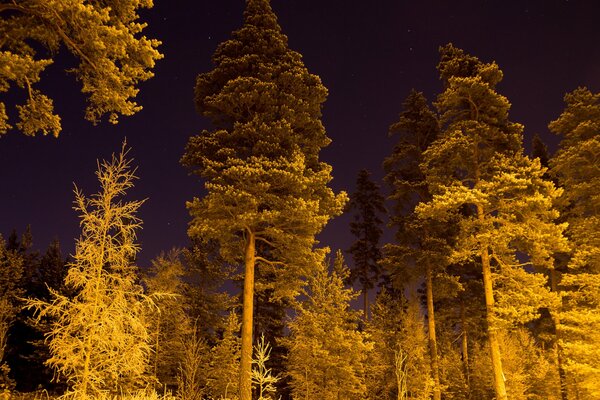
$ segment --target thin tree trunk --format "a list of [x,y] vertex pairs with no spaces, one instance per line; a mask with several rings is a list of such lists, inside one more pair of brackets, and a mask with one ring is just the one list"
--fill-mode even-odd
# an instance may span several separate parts
[[439,366],[437,350],[437,345],[435,325],[432,280],[432,268],[430,264],[428,264],[426,274],[426,292],[428,316],[428,333],[432,376],[434,381],[433,396],[433,400],[441,400],[441,395],[439,373]]
[[253,312],[254,290],[255,256],[255,236],[254,232],[246,231],[245,258],[244,290],[243,295],[242,329],[241,336],[241,350],[240,369],[239,384],[240,400],[252,400],[251,379],[253,339]]
[[[496,400],[507,400],[507,395],[501,359],[501,355],[495,326],[493,320],[493,314],[494,304],[493,289],[489,251],[486,243],[482,243],[481,256],[483,278],[483,282],[485,297],[488,340],[489,341],[494,381],[494,388],[496,396]],[[480,221],[484,220],[483,206],[477,205],[477,213]]]
[[366,285],[364,285],[363,288],[363,298],[364,316],[364,320],[367,321],[368,321],[369,317],[369,310],[368,291]]
[[461,325],[462,333],[461,331],[462,341],[461,345],[462,353],[462,358],[467,388],[469,394],[471,390],[470,385],[470,372],[469,363],[468,340],[468,333],[466,321],[466,312],[464,302],[462,299],[460,304],[461,308]]
[[[566,383],[566,373],[563,366],[562,349],[559,343],[560,337],[560,318],[557,311],[553,317],[555,332],[556,341],[555,348],[557,359],[557,366],[559,378],[561,397],[562,400],[568,400],[568,393]],[[556,274],[556,270],[554,268],[550,270],[550,276],[551,292],[558,292],[557,278]]]

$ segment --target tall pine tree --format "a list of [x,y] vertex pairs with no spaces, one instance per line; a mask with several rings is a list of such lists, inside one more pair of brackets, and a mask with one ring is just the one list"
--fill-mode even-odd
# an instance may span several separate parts
[[196,90],[196,104],[200,113],[210,119],[214,129],[205,131],[189,140],[182,162],[206,181],[207,196],[188,203],[192,219],[189,235],[218,240],[222,256],[232,264],[244,264],[244,278],[240,378],[240,400],[250,400],[254,288],[255,266],[273,272],[276,279],[264,288],[274,288],[274,298],[298,295],[302,283],[299,277],[306,275],[323,261],[324,252],[314,249],[316,235],[333,215],[339,214],[346,200],[345,194],[336,195],[327,186],[331,179],[331,166],[319,161],[319,151],[330,142],[321,123],[321,107],[327,93],[319,78],[307,71],[299,53],[290,50],[268,0],[247,0],[243,26],[232,34],[233,38],[220,44],[213,56],[214,70],[198,75]]
[[[563,227],[553,222],[559,214],[552,208],[552,202],[559,194],[552,183],[543,179],[543,171],[538,160],[532,160],[522,154],[522,126],[508,121],[509,101],[494,90],[502,78],[502,73],[496,63],[484,63],[450,44],[441,48],[441,60],[438,67],[444,86],[444,92],[438,96],[437,106],[441,116],[441,137],[430,145],[424,155],[423,166],[432,196],[431,200],[418,206],[417,211],[421,218],[445,221],[457,217],[460,230],[455,241],[450,259],[454,262],[476,261],[481,263],[486,309],[487,333],[493,372],[495,397],[499,400],[507,400],[507,394],[498,339],[499,311],[509,312],[496,305],[492,273],[507,274],[523,265],[518,257],[527,256],[526,265],[531,262],[538,266],[553,268],[553,252],[566,249],[566,241],[562,235]],[[519,275],[520,287],[539,292],[544,291],[536,274]]]
[[600,94],[594,94],[586,88],[579,88],[565,96],[566,107],[560,117],[549,125],[552,132],[563,136],[559,150],[551,160],[552,173],[564,191],[558,202],[568,227],[566,233],[574,246],[567,263],[568,270],[561,277],[560,288],[563,292],[563,308],[559,315],[559,342],[565,358],[564,367],[567,372],[572,395],[577,398],[600,398],[600,351],[598,345],[600,341],[600,174],[599,166],[600,142]]

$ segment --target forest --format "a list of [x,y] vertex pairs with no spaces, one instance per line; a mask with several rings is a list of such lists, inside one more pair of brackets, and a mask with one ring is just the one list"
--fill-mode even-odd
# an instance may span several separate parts
[[[138,265],[141,198],[131,198],[139,175],[134,150],[125,139],[109,158],[98,161],[92,194],[76,185],[71,198],[80,229],[73,254],[65,254],[56,240],[42,253],[32,247],[35,226],[0,234],[0,399],[295,400],[589,400],[600,398],[600,94],[580,86],[565,94],[563,112],[547,126],[561,141],[552,155],[540,135],[533,138],[530,155],[525,150],[524,126],[509,119],[510,101],[496,90],[504,78],[501,66],[451,44],[440,43],[437,70],[442,88],[432,100],[417,88],[407,93],[388,134],[396,143],[380,163],[386,176],[380,184],[366,168],[358,173],[354,192],[333,190],[334,169],[320,154],[331,143],[321,117],[328,93],[319,76],[309,71],[300,53],[291,49],[269,0],[246,0],[242,24],[212,54],[213,69],[198,73],[191,102],[211,126],[190,137],[180,159],[181,167],[203,182],[195,197],[187,199],[189,245],[180,248],[158,249],[150,266]],[[153,7],[152,0],[66,1],[0,1],[0,92],[11,94],[0,99],[0,147],[3,135],[61,135],[61,117],[39,83],[59,50],[69,52],[80,64],[70,72],[81,85],[90,123],[115,123],[142,110],[135,99],[140,84],[153,77],[156,63],[163,58],[158,40],[145,37],[141,11]],[[317,238],[331,220],[343,214],[352,215],[348,229],[355,240],[349,249],[330,249]],[[394,231],[392,240],[384,241],[384,229]]]

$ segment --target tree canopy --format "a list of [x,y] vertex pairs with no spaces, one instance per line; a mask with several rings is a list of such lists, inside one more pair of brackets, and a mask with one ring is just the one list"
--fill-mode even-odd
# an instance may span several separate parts
[[53,100],[37,87],[46,68],[53,63],[57,53],[64,48],[76,58],[78,64],[67,70],[82,84],[82,93],[87,96],[86,119],[96,124],[106,115],[110,123],[117,123],[120,115],[130,116],[142,109],[134,100],[138,92],[137,85],[153,76],[152,70],[156,61],[163,56],[158,52],[159,40],[146,38],[141,32],[147,25],[139,20],[139,9],[153,7],[153,0],[106,0],[99,2],[60,0],[55,1],[37,0],[12,1],[1,0],[0,5],[0,65],[0,92],[6,92],[16,87],[25,91],[25,101],[15,106],[18,116],[14,127],[6,102],[0,102],[0,136],[15,127],[26,135],[32,136],[38,133],[58,135],[61,130],[61,118],[54,111]]

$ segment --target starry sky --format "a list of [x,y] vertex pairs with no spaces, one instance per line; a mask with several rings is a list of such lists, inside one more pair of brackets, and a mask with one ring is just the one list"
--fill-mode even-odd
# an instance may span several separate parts
[[[320,76],[330,93],[324,108],[323,122],[333,143],[321,153],[324,160],[333,165],[333,189],[352,192],[358,171],[366,167],[377,181],[382,181],[382,160],[390,153],[395,140],[387,137],[388,126],[396,121],[402,102],[412,87],[423,92],[431,101],[441,89],[436,68],[439,46],[451,42],[485,62],[496,61],[506,77],[497,90],[512,102],[511,120],[525,125],[525,145],[528,150],[532,134],[539,133],[553,151],[559,140],[548,132],[547,124],[561,113],[563,94],[583,85],[595,92],[600,91],[599,0],[379,0],[371,2],[348,0],[271,0],[290,47],[302,54],[309,71]],[[189,217],[184,203],[201,193],[202,184],[178,164],[188,137],[209,126],[196,112],[192,95],[196,75],[211,69],[210,58],[217,45],[241,25],[244,0],[155,0],[155,8],[141,12],[149,26],[144,34],[162,41],[161,51],[166,57],[157,64],[154,78],[142,85],[138,99],[144,110],[132,117],[123,118],[116,127],[106,123],[94,126],[83,119],[84,101],[77,82],[62,71],[74,62],[68,54],[59,54],[55,64],[44,73],[41,88],[54,97],[56,109],[62,117],[63,131],[59,137],[26,137],[15,130],[0,139],[0,232],[6,237],[14,227],[21,233],[28,224],[32,227],[34,247],[43,251],[53,238],[58,238],[65,253],[72,253],[80,232],[78,216],[72,209],[74,182],[88,195],[99,190],[95,179],[96,161],[117,152],[126,136],[140,178],[129,196],[133,199],[149,198],[139,213],[145,224],[138,238],[142,247],[138,263],[143,266],[162,251],[188,244],[186,232]],[[350,216],[346,215],[333,220],[319,237],[321,244],[346,250],[353,240],[348,227]]]

